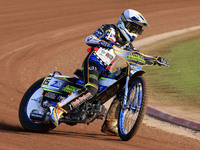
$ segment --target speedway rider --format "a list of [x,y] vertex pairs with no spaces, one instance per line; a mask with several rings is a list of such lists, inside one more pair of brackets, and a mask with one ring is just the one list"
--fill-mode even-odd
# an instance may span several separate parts
[[[83,103],[87,100],[92,98],[96,94],[98,90],[98,79],[100,75],[104,72],[109,70],[111,66],[116,59],[116,55],[113,53],[106,53],[106,56],[104,51],[98,51],[99,47],[105,48],[109,52],[113,45],[120,45],[128,49],[134,49],[131,43],[137,38],[137,36],[142,34],[143,30],[143,26],[149,26],[142,14],[137,11],[130,9],[128,9],[123,12],[118,21],[116,25],[112,24],[105,24],[103,25],[91,35],[87,37],[85,42],[91,47],[90,52],[86,58],[83,63],[83,70],[85,86],[82,90],[77,91],[62,101],[58,103],[56,107],[50,107],[50,112],[51,110],[50,117],[51,121],[56,125],[59,125],[59,120],[62,116],[63,113],[67,113],[73,109],[77,107]],[[115,127],[117,120],[109,120],[109,117],[107,117],[102,128],[103,133],[107,131],[115,133],[117,132]]]

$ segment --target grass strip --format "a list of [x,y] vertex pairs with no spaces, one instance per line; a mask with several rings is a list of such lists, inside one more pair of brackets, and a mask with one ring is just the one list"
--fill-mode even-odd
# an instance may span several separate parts
[[175,103],[190,104],[195,106],[200,107],[200,68],[199,64],[200,56],[200,30],[193,32],[167,39],[142,47],[142,51],[146,51],[151,55],[160,55],[166,58],[170,63],[170,68],[156,66],[154,67],[144,67],[144,70],[147,72],[145,76],[149,83],[149,90],[151,93],[156,92],[158,97],[158,95],[163,97],[159,100],[174,102]]

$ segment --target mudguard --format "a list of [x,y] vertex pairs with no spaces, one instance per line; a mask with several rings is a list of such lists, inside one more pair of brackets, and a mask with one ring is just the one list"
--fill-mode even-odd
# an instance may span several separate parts
[[46,77],[43,82],[41,87],[42,87],[44,91],[48,91],[50,92],[62,94],[67,95],[76,91],[77,90],[82,88],[83,87],[79,82],[81,81],[77,80],[79,79],[71,81],[66,78],[61,79],[56,77]]
[[146,72],[141,70],[136,72],[130,77],[129,82],[130,84],[134,79],[135,78],[139,76],[141,76]]

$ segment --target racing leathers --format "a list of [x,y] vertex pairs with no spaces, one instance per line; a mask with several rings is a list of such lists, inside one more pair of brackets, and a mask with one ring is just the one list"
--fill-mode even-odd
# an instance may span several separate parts
[[98,89],[98,80],[99,76],[110,69],[110,67],[116,59],[116,56],[111,48],[115,44],[122,44],[123,42],[119,36],[120,36],[120,32],[116,26],[114,25],[103,25],[91,35],[87,37],[85,43],[92,47],[89,48],[89,53],[84,61],[82,66],[83,70],[84,79],[85,87],[82,89],[74,93],[66,99],[60,103],[58,103],[58,108],[59,108],[66,113],[82,104],[83,103],[87,100],[90,99],[97,93]]

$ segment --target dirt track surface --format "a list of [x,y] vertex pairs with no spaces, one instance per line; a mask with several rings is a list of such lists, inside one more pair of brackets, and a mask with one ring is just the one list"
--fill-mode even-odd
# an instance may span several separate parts
[[138,1],[124,0],[118,0],[108,1],[102,0],[97,2],[92,0],[75,0],[71,1],[61,0],[57,1],[53,0],[35,0],[31,2],[26,0],[18,0],[12,1],[4,0],[0,0],[0,73],[0,103],[0,149],[4,150],[11,149],[29,150],[42,149],[93,149],[97,150],[102,149],[133,149],[137,150],[148,149],[156,150],[154,149],[165,150],[173,149],[177,150],[184,149],[200,150],[200,141],[163,131],[154,127],[150,127],[143,124],[135,137],[127,142],[120,141],[119,137],[108,136],[100,132],[101,125],[103,121],[98,120],[88,126],[86,125],[79,125],[72,127],[61,124],[58,128],[47,134],[43,134],[24,132],[20,125],[18,118],[18,108],[21,98],[28,87],[35,81],[53,71],[58,70],[67,75],[71,75],[75,68],[80,67],[85,56],[87,55],[85,42],[85,37],[91,34],[101,25],[105,23],[116,23],[121,13],[128,8],[136,9],[142,13],[148,21],[150,25],[149,29],[145,31],[142,38],[174,30],[186,28],[199,25],[200,21],[199,15],[200,11],[200,0],[142,0]]

